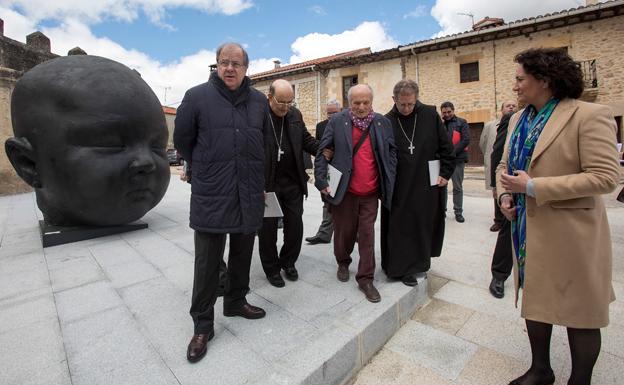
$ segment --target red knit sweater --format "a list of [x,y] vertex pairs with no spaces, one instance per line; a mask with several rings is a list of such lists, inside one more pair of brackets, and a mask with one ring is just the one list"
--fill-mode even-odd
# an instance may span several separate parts
[[[372,194],[378,190],[379,184],[378,170],[370,138],[371,132],[366,138],[353,159],[353,169],[348,191],[359,196],[367,196]],[[352,131],[352,138],[353,148],[358,143],[363,131],[353,126]]]

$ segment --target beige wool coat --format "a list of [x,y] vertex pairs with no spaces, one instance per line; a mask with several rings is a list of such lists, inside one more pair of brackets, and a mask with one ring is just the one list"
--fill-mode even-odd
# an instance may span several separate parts
[[[612,287],[612,250],[609,225],[601,194],[609,193],[617,187],[620,169],[615,142],[616,128],[614,119],[608,107],[565,98],[556,107],[537,141],[528,173],[534,182],[535,199],[527,196],[525,281],[522,294],[521,314],[522,318],[576,328],[601,328],[609,324],[609,304],[616,299]],[[507,168],[509,139],[523,111],[519,111],[510,120],[507,141],[501,162],[497,169],[497,186],[501,186],[501,175]],[[517,264],[514,263],[516,287],[516,302],[518,299],[518,281]]]

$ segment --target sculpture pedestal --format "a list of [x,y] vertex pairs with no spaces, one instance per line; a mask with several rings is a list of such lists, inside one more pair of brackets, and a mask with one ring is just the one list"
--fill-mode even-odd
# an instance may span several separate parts
[[39,223],[43,248],[47,247],[69,243],[105,236],[147,228],[147,223],[139,221],[129,224],[113,226],[58,226],[46,224],[42,219]]

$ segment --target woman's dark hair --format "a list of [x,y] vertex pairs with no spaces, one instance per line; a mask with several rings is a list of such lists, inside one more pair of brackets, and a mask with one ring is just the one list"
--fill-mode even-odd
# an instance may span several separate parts
[[543,80],[547,81],[554,97],[561,99],[568,97],[571,98],[579,98],[584,90],[583,74],[579,63],[575,62],[567,53],[565,49],[559,48],[534,48],[518,53],[513,60],[523,66],[524,71],[539,80]]

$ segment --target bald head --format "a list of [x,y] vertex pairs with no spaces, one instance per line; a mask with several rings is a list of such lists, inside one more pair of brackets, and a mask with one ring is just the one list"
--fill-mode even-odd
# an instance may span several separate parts
[[348,98],[349,106],[351,110],[357,117],[362,118],[366,117],[372,110],[373,92],[372,88],[367,84],[359,84],[350,88],[348,92]]
[[273,82],[270,86],[268,95],[270,107],[274,114],[280,117],[285,116],[294,102],[294,92],[291,84],[287,80],[279,79]]
[[517,105],[516,101],[512,100],[508,100],[504,102],[503,102],[501,106],[501,111],[502,115],[507,115],[505,114],[513,113],[517,111]]

